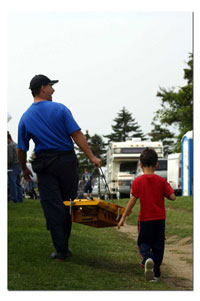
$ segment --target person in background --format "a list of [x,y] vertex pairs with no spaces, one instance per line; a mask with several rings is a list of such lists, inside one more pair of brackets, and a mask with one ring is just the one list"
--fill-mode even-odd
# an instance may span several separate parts
[[27,153],[30,139],[34,140],[35,146],[35,158],[32,163],[33,170],[37,175],[40,199],[46,220],[47,230],[50,230],[52,239],[56,252],[51,254],[51,258],[59,261],[63,261],[73,254],[69,248],[69,240],[71,233],[72,222],[69,207],[64,205],[63,201],[69,200],[73,201],[77,197],[78,179],[78,164],[77,157],[74,150],[74,145],[73,140],[77,144],[94,165],[101,167],[101,160],[94,156],[79,126],[75,120],[71,112],[65,105],[52,101],[52,95],[54,91],[53,85],[59,80],[51,80],[46,76],[41,74],[33,77],[29,87],[32,93],[34,100],[32,104],[21,117],[18,128],[18,156],[22,169],[25,180],[30,181],[32,173],[26,164]]
[[23,192],[21,184],[21,169],[19,161],[17,156],[16,143],[13,141],[11,136],[9,132],[7,131],[7,152],[8,172],[8,183],[9,197],[9,201],[11,201],[15,203],[20,203],[24,202],[23,196]]
[[123,226],[126,216],[131,215],[131,210],[135,205],[138,198],[140,199],[140,204],[139,221],[138,225],[139,233],[137,242],[142,259],[141,267],[145,267],[145,272],[146,280],[153,282],[157,282],[161,274],[160,269],[164,253],[165,231],[165,221],[166,217],[165,206],[165,197],[172,201],[176,199],[174,191],[165,179],[153,173],[158,166],[158,156],[154,149],[147,148],[140,154],[140,165],[144,174],[135,179],[132,184],[132,196],[128,203],[124,212],[118,224],[118,229]]
[[92,198],[92,189],[93,181],[93,177],[92,173],[89,173],[87,168],[84,169],[84,174],[82,176],[81,181],[82,179],[82,183],[84,186],[84,194],[87,198],[88,197]]
[[81,179],[80,181],[79,179],[78,186],[77,195],[77,199],[84,199],[85,198],[84,191],[84,186]]

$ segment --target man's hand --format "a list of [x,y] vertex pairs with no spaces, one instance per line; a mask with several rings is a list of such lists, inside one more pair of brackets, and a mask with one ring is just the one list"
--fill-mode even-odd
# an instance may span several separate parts
[[31,171],[27,168],[26,164],[27,160],[27,153],[22,150],[17,148],[17,153],[18,157],[22,170],[24,178],[26,181],[31,182],[32,180],[30,176],[33,176]]
[[97,167],[101,167],[101,159],[98,158],[94,156],[89,146],[85,137],[81,131],[82,130],[80,130],[73,132],[71,135],[72,137],[75,142],[85,154],[89,159],[90,159],[91,163],[95,164]]
[[101,159],[97,158],[98,157],[94,157],[91,159],[91,163],[96,164],[94,165],[100,168],[101,166]]
[[29,182],[33,181],[32,180],[31,175],[33,178],[33,175],[31,171],[32,170],[30,170],[26,167],[23,171],[23,175],[25,180]]

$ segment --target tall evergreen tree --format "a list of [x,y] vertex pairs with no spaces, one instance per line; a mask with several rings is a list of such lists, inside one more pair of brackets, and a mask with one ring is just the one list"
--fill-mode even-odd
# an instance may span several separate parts
[[143,140],[145,140],[145,136],[142,131],[140,127],[131,114],[124,106],[121,111],[117,114],[117,116],[114,120],[115,124],[112,125],[112,134],[103,136],[108,139],[108,143],[112,142],[116,142],[125,141],[134,137],[139,137]]

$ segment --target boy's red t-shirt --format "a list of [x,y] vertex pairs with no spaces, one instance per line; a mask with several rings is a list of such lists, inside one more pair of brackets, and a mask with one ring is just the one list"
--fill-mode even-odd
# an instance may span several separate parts
[[131,192],[133,196],[140,199],[140,204],[139,221],[148,221],[152,220],[165,219],[166,217],[164,198],[169,196],[170,194],[174,193],[174,191],[169,184],[165,179],[155,174],[144,174],[138,177],[133,181],[132,186],[132,190]]

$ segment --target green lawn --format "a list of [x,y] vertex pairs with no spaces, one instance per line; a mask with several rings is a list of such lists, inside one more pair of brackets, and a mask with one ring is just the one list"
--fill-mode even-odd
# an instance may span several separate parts
[[[167,284],[161,281],[158,283],[145,283],[143,271],[139,266],[140,262],[136,242],[126,235],[120,232],[115,228],[95,228],[73,223],[70,247],[74,253],[64,264],[50,259],[49,256],[54,250],[49,233],[46,229],[45,221],[39,200],[26,200],[23,204],[8,203],[8,290],[15,290],[90,290],[173,290]],[[179,197],[176,202],[166,202],[167,212],[167,221],[166,230],[168,236],[175,235],[179,237],[192,236],[192,197]],[[127,220],[128,223],[137,225],[137,221],[139,206],[137,205],[132,215]],[[128,200],[120,200],[120,204],[125,206]]]
[[[192,240],[193,230],[193,201],[192,197],[178,197],[177,196],[176,201],[171,201],[167,199],[165,200],[166,212],[166,237],[170,236],[175,235],[179,237],[180,239],[184,237],[189,236]],[[138,216],[139,212],[139,201],[137,201],[136,205],[133,210],[133,213],[127,218],[126,222],[131,225],[136,225],[137,223]],[[120,203],[125,207],[128,201],[128,200],[125,200]]]

